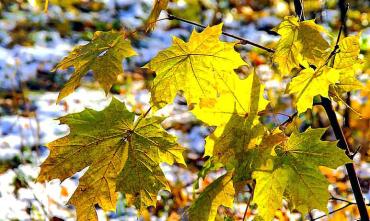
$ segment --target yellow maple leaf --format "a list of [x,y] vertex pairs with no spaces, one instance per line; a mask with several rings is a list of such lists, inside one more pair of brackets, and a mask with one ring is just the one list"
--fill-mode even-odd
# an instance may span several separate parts
[[360,34],[357,35],[346,37],[339,41],[339,51],[335,54],[333,68],[337,69],[340,73],[339,82],[335,85],[337,90],[339,93],[354,90],[362,89],[363,87],[362,83],[356,79],[356,70],[360,70],[362,62],[359,57],[360,51],[360,41],[359,43]]
[[337,83],[339,79],[339,73],[336,69],[325,66],[316,70],[309,68],[303,70],[295,77],[292,80],[289,84],[287,90],[288,93],[296,95],[296,102],[298,113],[302,113],[313,106],[313,98],[318,95],[325,97],[329,97],[328,93],[330,85]]
[[322,34],[325,33],[325,29],[321,26],[316,24],[313,19],[300,22],[297,17],[291,16],[286,16],[280,25],[273,29],[276,32],[281,35],[281,37],[277,44],[275,52],[273,55],[273,62],[278,63],[278,68],[283,75],[289,75],[292,69],[300,67],[300,64],[306,64],[307,62],[311,64],[317,64],[328,54],[329,44],[324,38]]
[[[249,115],[253,115],[265,109],[268,103],[268,101],[263,97],[264,91],[264,86],[260,82],[258,77],[255,73],[251,73],[246,79],[242,80],[237,77],[233,80],[235,81],[230,81],[229,91],[221,94],[218,98],[205,99],[201,99],[201,101],[192,111],[197,118],[207,124],[213,126],[220,126],[226,124],[232,115],[238,115],[242,117],[245,117]],[[235,83],[231,86],[231,82]]]
[[229,82],[236,76],[234,69],[246,64],[234,49],[235,43],[221,42],[219,38],[222,32],[222,24],[206,28],[200,33],[193,31],[187,43],[174,36],[172,46],[158,53],[145,67],[150,69],[156,72],[156,77],[152,83],[151,92],[151,101],[155,106],[160,107],[172,102],[178,92],[182,90],[188,103],[199,103],[200,99],[217,98],[223,91],[228,91]]
[[189,209],[188,212],[189,216],[189,220],[206,221],[212,221],[216,219],[217,211],[218,207],[222,205],[226,207],[232,208],[233,206],[235,191],[233,184],[232,177],[232,172],[229,172],[214,181],[208,186],[206,188],[195,201]]

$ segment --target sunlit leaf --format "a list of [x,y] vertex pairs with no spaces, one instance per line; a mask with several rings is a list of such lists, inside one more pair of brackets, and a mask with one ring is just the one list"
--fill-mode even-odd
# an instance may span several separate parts
[[318,95],[325,97],[329,97],[328,93],[329,91],[329,86],[338,82],[339,78],[339,73],[336,69],[325,66],[320,69],[315,70],[311,68],[304,69],[295,77],[292,80],[289,84],[287,90],[288,93],[296,95],[296,103],[298,112],[302,113],[313,106],[313,98]]
[[234,49],[235,43],[231,43],[223,42],[219,40],[222,30],[222,24],[210,27],[208,27],[200,33],[193,31],[188,43],[174,36],[172,46],[158,53],[145,67],[150,69],[156,72],[156,77],[153,82],[151,90],[151,102],[158,107],[162,107],[167,104],[172,102],[178,92],[182,90],[188,103],[199,103],[201,99],[217,98],[223,91],[229,91],[228,86],[234,82],[237,77],[234,71],[234,69],[246,64]]
[[338,69],[340,74],[339,81],[336,85],[337,90],[340,92],[346,92],[348,91],[362,89],[363,87],[360,81],[357,80],[356,75],[356,70],[360,68],[361,61],[359,57],[360,52],[360,48],[359,41],[360,35],[356,35],[354,36],[346,37],[341,40],[338,45],[339,47],[338,53],[335,55],[334,60],[333,68]]
[[329,48],[329,43],[324,39],[323,34],[325,30],[322,26],[318,25],[312,20],[308,20],[300,22],[297,17],[287,16],[280,25],[273,29],[275,31],[282,36],[281,37],[277,44],[275,52],[273,55],[273,61],[278,64],[278,67],[282,75],[289,75],[292,69],[301,67],[299,65],[308,63],[317,65],[325,56]]
[[217,214],[217,210],[220,205],[227,207],[232,208],[234,200],[235,190],[233,186],[232,176],[232,172],[230,172],[215,180],[215,181],[208,186],[206,188],[195,201],[189,209],[188,212],[189,216],[189,220],[206,221],[214,221]]
[[235,79],[234,84],[230,83],[229,91],[221,94],[218,98],[214,99],[201,99],[201,102],[192,111],[198,119],[209,125],[214,126],[218,126],[225,125],[231,117],[233,115],[237,115],[243,117],[250,115],[254,115],[260,111],[264,110],[269,102],[264,98],[264,86],[260,82],[258,76],[254,73],[252,73],[244,80]]

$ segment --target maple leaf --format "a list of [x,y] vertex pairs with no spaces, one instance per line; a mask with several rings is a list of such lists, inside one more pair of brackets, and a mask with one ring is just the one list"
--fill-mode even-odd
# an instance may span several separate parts
[[69,126],[70,130],[69,134],[48,144],[50,155],[41,166],[41,171],[37,181],[41,182],[53,179],[63,180],[89,166],[87,171],[81,178],[78,186],[70,201],[76,208],[79,220],[97,220],[95,209],[95,203],[105,210],[115,210],[117,195],[116,190],[126,193],[128,198],[133,197],[135,205],[140,211],[151,205],[155,206],[157,192],[162,189],[168,189],[167,182],[159,166],[162,162],[172,164],[176,162],[185,164],[182,154],[183,148],[176,143],[176,139],[167,133],[160,125],[162,118],[155,117],[134,119],[135,115],[127,110],[124,104],[113,98],[109,106],[102,111],[87,109],[79,113],[72,114],[59,118],[60,122]]
[[[330,197],[328,190],[328,182],[324,176],[319,170],[319,166],[324,166],[334,169],[351,161],[345,154],[345,153],[336,146],[337,142],[321,141],[320,139],[326,130],[325,128],[315,129],[310,128],[301,134],[295,130],[286,142],[278,145],[274,148],[276,156],[257,171],[253,172],[253,176],[256,180],[256,193],[253,201],[258,205],[259,215],[265,220],[271,220],[274,215],[276,210],[281,206],[281,200],[283,196],[289,200],[293,208],[304,214],[314,209],[318,209],[327,212],[326,204]],[[279,200],[280,205],[276,202],[269,200],[273,197]]]
[[248,116],[247,118],[241,117],[237,115],[233,115],[233,116],[224,128],[217,128],[214,133],[217,138],[213,142],[209,142],[208,143],[209,139],[207,139],[206,148],[208,148],[207,152],[211,152],[213,150],[211,155],[216,162],[220,162],[228,167],[233,167],[241,161],[240,157],[244,157],[244,153],[250,149],[257,146],[261,143],[262,139],[265,134],[266,130],[264,126],[259,122],[259,118],[254,116]]
[[[260,168],[260,171],[253,172],[253,177],[256,181],[256,185],[254,191],[253,202],[257,203],[258,207],[258,213],[257,217],[263,220],[269,221],[273,219],[276,210],[282,206],[283,194],[287,184],[288,178],[285,171],[281,168],[273,169],[273,165],[271,161],[267,161],[265,166]],[[262,171],[266,170],[270,172]]]
[[[205,151],[204,155],[209,156],[214,156],[210,159],[216,164],[222,163],[228,170],[235,168],[235,176],[237,182],[250,178],[251,172],[256,165],[264,158],[266,148],[260,146],[264,136],[268,137],[267,129],[259,122],[258,112],[264,109],[268,102],[263,97],[263,93],[264,89],[255,73],[249,75],[247,79],[238,81],[231,89],[232,94],[228,95],[222,94],[213,107],[204,106],[194,111],[195,115],[205,122],[211,125],[217,125],[216,129],[206,140]],[[244,98],[238,101],[237,98]]]
[[328,93],[330,85],[335,84],[339,79],[339,73],[336,69],[325,66],[323,66],[315,70],[311,68],[304,69],[295,77],[292,80],[289,84],[287,90],[288,93],[296,95],[296,102],[298,113],[305,112],[308,108],[312,108],[313,102],[313,98],[318,95],[325,97],[329,97]]
[[[285,142],[287,138],[282,131],[277,129],[269,133],[265,131],[264,135],[259,143],[249,147],[249,148],[243,152],[235,156],[238,160],[235,170],[234,175],[234,183],[239,186],[239,183],[243,184],[244,183],[252,180],[252,174],[255,170],[260,168],[266,164],[271,158],[271,154],[275,146],[279,145],[280,143]],[[244,189],[244,185],[240,187]],[[238,193],[242,189],[238,189]]]
[[235,191],[233,184],[232,177],[232,172],[229,172],[214,181],[204,190],[190,207],[188,210],[189,220],[206,221],[214,221],[217,214],[218,207],[222,205],[226,207],[232,208],[234,199]]
[[198,119],[209,125],[214,126],[220,126],[225,124],[230,119],[232,115],[238,115],[242,117],[250,115],[254,115],[261,111],[265,109],[269,101],[263,97],[264,91],[264,86],[260,82],[258,77],[255,73],[251,73],[247,78],[243,80],[237,79],[233,82],[234,84],[229,86],[229,92],[222,93],[218,98],[205,99],[201,99],[200,105],[196,105],[192,112]]
[[[232,144],[234,149],[235,149],[240,140],[244,145],[248,141],[244,139],[249,129],[250,125],[259,111],[264,110],[268,102],[263,96],[264,88],[261,84],[257,75],[254,73],[248,76],[247,79],[243,80],[238,79],[234,82],[235,84],[229,87],[229,93],[223,93],[216,99],[202,99],[202,102],[198,105],[192,111],[198,119],[209,125],[217,127],[213,134],[206,138],[205,152],[204,156],[213,156],[214,154],[224,153],[228,153]],[[255,132],[264,134],[263,127],[255,125],[258,130],[254,130]],[[220,150],[213,151],[216,146],[220,146]],[[229,149],[224,152],[223,148]],[[224,132],[225,128],[228,132]]]
[[346,37],[339,41],[338,48],[339,46],[339,51],[335,55],[334,65],[333,68],[339,69],[343,69],[351,67],[355,64],[360,62],[359,56],[360,52],[360,43],[359,41],[360,35],[354,35],[356,36],[352,36]]
[[221,134],[218,134],[218,130],[216,129],[213,139],[206,139],[206,155],[212,156],[211,161],[216,164],[221,163],[228,170],[234,170],[234,182],[237,186],[237,190],[239,191],[239,185],[251,179],[252,172],[270,158],[273,147],[286,140],[281,131],[277,130],[273,132],[268,132],[264,126],[259,121],[259,117],[251,115],[245,118],[237,115],[234,115],[222,130]]
[[123,73],[122,62],[124,58],[136,55],[136,53],[131,46],[130,41],[125,39],[122,32],[104,32],[98,31],[95,32],[91,42],[85,45],[77,47],[56,66],[53,71],[60,69],[66,69],[73,66],[74,70],[71,77],[60,91],[57,101],[58,102],[71,93],[78,87],[83,76],[87,74],[89,70],[93,70],[93,75],[107,94],[109,90],[119,74]]
[[308,62],[312,64],[318,64],[326,54],[328,49],[330,48],[328,43],[322,35],[326,31],[323,27],[315,23],[314,20],[308,20],[300,22],[298,18],[293,16],[287,16],[277,27],[273,29],[276,32],[281,35],[281,37],[277,44],[275,52],[273,55],[273,61],[278,64],[278,68],[283,75],[287,75],[290,74],[291,70],[295,68],[299,68],[300,64],[304,64]]
[[149,30],[154,28],[157,20],[162,10],[167,10],[168,0],[154,0],[154,4],[150,14],[146,22],[146,30]]
[[339,92],[346,92],[348,91],[362,89],[363,85],[356,78],[355,74],[356,66],[360,66],[361,62],[359,57],[360,51],[360,43],[359,41],[360,35],[346,37],[339,41],[338,47],[338,51],[333,58],[334,59],[333,68],[338,69],[339,73],[340,73],[339,82],[335,84],[336,88]]
[[160,52],[144,67],[152,70],[156,72],[156,77],[152,83],[151,92],[151,102],[158,107],[162,107],[167,104],[172,102],[174,98],[179,91],[183,91],[185,97],[188,103],[199,103],[200,99],[215,98],[224,91],[228,91],[228,82],[233,82],[237,77],[234,70],[241,66],[246,64],[234,49],[235,43],[221,42],[219,38],[222,32],[222,24],[206,28],[200,33],[193,31],[187,43],[174,36],[172,46]]

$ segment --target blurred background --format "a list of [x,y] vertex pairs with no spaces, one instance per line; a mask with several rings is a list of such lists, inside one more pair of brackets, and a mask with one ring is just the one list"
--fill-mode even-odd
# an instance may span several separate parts
[[[51,72],[52,68],[77,45],[87,44],[95,31],[122,30],[129,31],[142,30],[154,0],[49,0],[48,11],[44,12],[44,3],[39,0],[0,0],[0,220],[75,220],[75,208],[66,204],[76,187],[83,171],[62,182],[55,180],[48,183],[35,183],[39,170],[39,166],[49,153],[44,144],[68,133],[68,126],[58,124],[57,117],[80,111],[87,107],[101,111],[110,101],[109,97],[114,96],[125,102],[131,110],[140,113],[148,109],[150,96],[148,89],[154,74],[140,68],[161,50],[171,45],[172,35],[187,39],[194,27],[174,20],[160,20],[153,32],[147,33],[139,31],[129,37],[138,55],[124,61],[125,73],[119,76],[107,98],[90,74],[86,76],[78,90],[59,103],[55,104],[58,92],[74,70]],[[143,217],[138,218],[135,208],[128,206],[124,198],[119,199],[116,212],[105,213],[97,207],[100,220],[180,220],[183,212],[191,204],[193,197],[223,172],[215,171],[205,176],[201,166],[209,166],[203,156],[204,139],[212,130],[201,123],[191,114],[185,100],[179,96],[172,104],[167,106],[159,112],[168,118],[163,122],[164,127],[179,138],[180,143],[187,147],[186,155],[187,169],[177,166],[162,165],[173,192],[159,192],[157,208],[150,208]],[[294,14],[294,4],[290,0],[170,0],[168,11],[177,16],[206,25],[224,23],[224,31],[238,35],[263,45],[273,48],[279,38],[277,34],[271,31],[285,16]],[[347,1],[350,5],[345,32],[346,36],[361,33],[360,45],[363,65],[357,68],[358,78],[364,85],[363,90],[350,93],[351,108],[346,108],[347,94],[338,96],[334,105],[344,126],[344,131],[353,150],[360,148],[355,158],[355,164],[367,205],[370,199],[369,185],[370,179],[370,80],[370,4],[367,0]],[[296,111],[291,106],[292,98],[283,93],[289,79],[281,78],[267,53],[249,46],[237,46],[244,60],[251,64],[266,87],[265,95],[271,102],[266,113],[262,113],[262,120],[268,128],[277,127]],[[333,0],[304,0],[306,19],[314,19],[327,28],[332,36],[337,36],[341,18],[340,2]],[[330,183],[329,190],[334,197],[354,201],[349,182],[344,167],[334,171],[323,168],[322,172],[326,175]],[[302,131],[309,127],[329,127],[325,112],[316,105],[312,110],[294,120],[291,125],[298,126]],[[329,212],[347,205],[346,208],[317,220],[355,220],[359,215],[355,205],[331,199],[328,204]],[[233,209],[219,208],[222,220],[241,220],[250,194],[247,190],[236,197]],[[287,209],[287,204],[276,215],[276,220],[312,220],[323,215],[321,211],[313,211],[309,217]],[[256,206],[252,204],[246,215],[252,220]],[[325,138],[333,141],[334,137],[329,129]],[[252,70],[245,67],[241,72],[247,74]],[[199,183],[199,189],[194,189],[194,182]],[[162,12],[160,18],[166,18],[166,13]],[[224,41],[235,41],[223,36]],[[288,134],[291,126],[286,126]],[[348,116],[345,121],[342,116]]]

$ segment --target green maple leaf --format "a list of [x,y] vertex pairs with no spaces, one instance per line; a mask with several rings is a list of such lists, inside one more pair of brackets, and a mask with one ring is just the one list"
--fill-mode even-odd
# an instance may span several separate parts
[[329,97],[329,86],[334,84],[338,82],[340,73],[336,69],[324,66],[315,70],[311,68],[304,69],[295,77],[292,80],[289,84],[287,89],[288,93],[296,95],[296,102],[298,113],[304,113],[308,108],[312,108],[313,104],[313,98],[318,95],[325,97]]
[[226,207],[232,208],[234,199],[235,191],[233,184],[232,177],[232,172],[229,172],[214,181],[208,186],[206,188],[199,196],[191,206],[188,211],[189,220],[206,221],[212,221],[216,219],[217,211],[218,207],[222,205]]
[[307,62],[311,64],[318,64],[327,54],[327,50],[330,48],[328,43],[322,35],[326,31],[322,26],[315,24],[314,20],[308,20],[300,22],[297,17],[291,16],[286,16],[280,25],[273,29],[276,32],[281,35],[281,37],[277,44],[275,52],[273,55],[273,61],[278,64],[278,68],[283,75],[289,75],[292,69],[300,67],[300,64],[306,64]]
[[228,86],[237,80],[238,78],[234,71],[234,69],[246,64],[234,49],[235,43],[220,42],[219,38],[222,32],[222,24],[214,26],[205,28],[201,33],[193,31],[188,42],[186,42],[174,36],[172,46],[158,53],[145,67],[150,69],[156,72],[156,77],[153,82],[151,89],[151,102],[158,107],[162,107],[167,104],[172,102],[178,92],[182,90],[188,103],[199,103],[200,99],[217,98],[223,91],[229,91]]
[[280,131],[270,132],[260,123],[259,118],[254,115],[251,115],[245,118],[237,115],[234,115],[221,131],[221,134],[218,134],[218,130],[214,131],[213,137],[207,138],[206,142],[206,155],[210,155],[213,163],[224,165],[227,170],[234,170],[234,183],[238,185],[247,182],[251,180],[252,172],[261,166],[266,161],[270,158],[273,147],[284,141],[285,138]]
[[[286,141],[287,137],[278,129],[271,132],[264,131],[265,133],[260,142],[238,154],[234,157],[238,159],[237,160],[236,166],[234,174],[234,184],[243,184],[250,182],[252,179],[252,173],[257,169],[264,167],[265,163],[271,160],[271,153],[273,152],[273,148],[281,143]],[[244,184],[240,187],[244,189]]]
[[85,45],[77,47],[56,66],[53,70],[62,69],[66,69],[73,66],[75,70],[71,77],[60,91],[57,101],[58,102],[73,92],[78,87],[83,76],[85,76],[89,70],[92,70],[94,77],[99,83],[106,93],[108,93],[112,85],[116,80],[117,76],[123,72],[122,61],[124,58],[136,55],[136,53],[131,46],[130,41],[125,39],[124,34],[120,32],[103,32],[99,31],[94,33],[94,36],[91,42]]
[[262,124],[260,123],[258,118],[254,116],[250,116],[246,118],[234,115],[226,125],[225,127],[220,130],[217,128],[214,133],[217,138],[213,142],[207,139],[206,148],[208,148],[207,152],[212,152],[209,150],[213,150],[212,157],[213,155],[214,160],[228,166],[237,164],[237,163],[241,162],[239,158],[242,157],[245,152],[257,146],[261,143],[262,139],[265,134],[266,130]]
[[146,22],[146,28],[147,30],[152,29],[154,28],[157,20],[162,10],[167,10],[168,0],[153,0],[154,2],[154,4],[150,14]]
[[[337,142],[320,141],[320,139],[325,131],[325,127],[320,129],[309,129],[302,133],[296,131],[291,135],[286,143],[278,145],[274,148],[276,155],[257,171],[253,172],[253,176],[256,180],[256,194],[253,200],[258,206],[259,216],[268,221],[272,219],[277,209],[281,207],[281,201],[283,197],[289,200],[293,208],[304,214],[308,213],[313,209],[318,209],[327,212],[327,203],[330,196],[328,190],[328,182],[324,176],[319,170],[320,165],[334,169],[351,161],[345,154],[345,153],[336,146]],[[277,199],[278,202],[270,199]]]
[[116,210],[117,191],[124,192],[140,211],[149,206],[155,206],[156,196],[159,190],[169,188],[159,164],[163,162],[171,164],[177,162],[185,164],[182,154],[183,148],[176,143],[176,139],[167,133],[160,125],[162,118],[153,117],[149,118],[140,118],[135,121],[135,115],[127,110],[124,104],[114,98],[109,106],[102,111],[87,109],[82,112],[68,115],[59,119],[62,124],[67,124],[71,130],[69,134],[48,144],[50,155],[41,166],[41,171],[37,181],[45,181],[55,179],[63,180],[89,166],[87,171],[81,178],[77,189],[69,202],[76,206],[78,220],[97,220],[95,209],[95,203],[105,210]]

